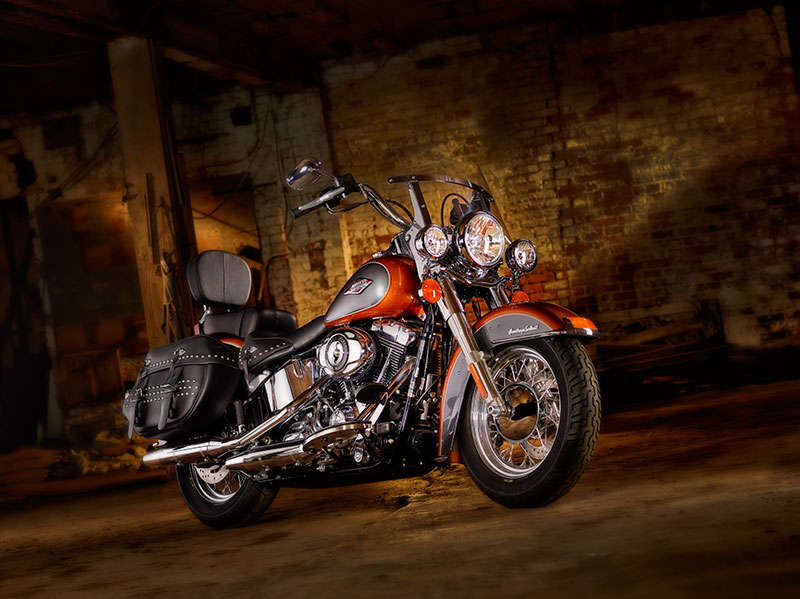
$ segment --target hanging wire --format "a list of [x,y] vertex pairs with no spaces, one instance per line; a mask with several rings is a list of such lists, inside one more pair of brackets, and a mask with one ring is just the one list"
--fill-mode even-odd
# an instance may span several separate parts
[[240,158],[214,163],[204,166],[205,170],[238,164],[243,162],[249,160],[246,171],[250,166],[263,143],[263,139],[261,127],[261,121],[258,117],[257,103],[254,90],[250,90],[250,103],[251,113],[256,125],[256,137],[250,149]]

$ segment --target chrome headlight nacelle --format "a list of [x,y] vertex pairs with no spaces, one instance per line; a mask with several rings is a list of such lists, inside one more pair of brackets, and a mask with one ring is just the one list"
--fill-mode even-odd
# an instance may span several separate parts
[[505,247],[505,236],[502,228],[498,220],[490,214],[485,212],[475,212],[464,216],[458,224],[456,230],[456,241],[460,254],[474,265],[483,268],[492,267],[499,263],[502,258]]

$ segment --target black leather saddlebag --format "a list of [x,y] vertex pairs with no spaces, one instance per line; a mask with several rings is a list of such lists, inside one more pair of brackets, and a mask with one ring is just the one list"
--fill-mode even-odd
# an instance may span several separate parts
[[146,437],[158,439],[171,439],[182,438],[201,431],[216,421],[223,413],[228,405],[241,378],[241,373],[237,365],[238,349],[207,335],[196,335],[166,346],[155,348],[149,351],[134,387],[126,393],[123,403],[123,413],[129,422],[129,436],[134,432]]

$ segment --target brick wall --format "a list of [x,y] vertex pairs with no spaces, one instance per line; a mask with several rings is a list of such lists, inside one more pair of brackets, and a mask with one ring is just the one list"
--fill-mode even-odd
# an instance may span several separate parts
[[[216,202],[235,195],[205,236],[215,244],[257,243],[269,267],[270,290],[277,306],[296,311],[301,324],[322,313],[351,271],[388,242],[395,231],[365,207],[337,218],[320,211],[296,221],[286,212],[312,196],[287,190],[282,180],[299,158],[315,154],[338,173],[350,172],[396,200],[406,201],[406,191],[387,187],[385,176],[413,172],[445,172],[473,179],[495,191],[513,236],[530,235],[540,247],[541,265],[524,283],[529,293],[591,314],[611,333],[652,315],[666,319],[706,301],[720,302],[727,339],[736,344],[761,347],[798,343],[800,284],[798,256],[798,103],[782,9],[774,8],[578,39],[568,38],[554,26],[529,26],[426,43],[405,54],[375,61],[360,58],[323,65],[324,90],[276,96],[263,89],[228,88],[202,97],[176,101],[173,107],[179,151],[184,155],[189,183],[206,195],[198,215],[198,232]],[[97,155],[90,170],[35,217],[37,260],[45,265],[44,311],[49,315],[48,344],[53,355],[128,345],[141,350],[143,323],[129,239],[118,139],[112,138]],[[113,106],[96,103],[44,116],[20,115],[0,119],[0,199],[24,198],[32,211],[98,147],[115,122]],[[249,217],[224,212],[238,203],[251,205]]]
[[[173,107],[179,149],[184,155],[190,181],[248,174],[248,185],[252,188],[255,219],[263,257],[269,267],[269,285],[276,306],[296,313],[300,324],[305,323],[323,312],[345,278],[338,220],[322,212],[308,215],[297,221],[288,213],[289,209],[311,199],[310,193],[299,194],[287,188],[283,180],[293,166],[305,156],[315,155],[329,165],[328,144],[319,93],[297,93],[276,97],[264,90],[248,90],[237,87],[225,92],[190,102],[177,102]],[[241,123],[242,109],[249,109],[251,123]],[[231,229],[230,234],[242,234]]]
[[[292,310],[296,307],[290,277],[282,261],[272,258],[286,253],[283,229],[279,224],[275,207],[270,205],[277,183],[274,135],[274,112],[272,96],[264,92],[235,87],[227,91],[191,101],[174,103],[173,112],[179,151],[184,154],[189,181],[206,181],[226,177],[243,184],[234,184],[233,189],[245,187],[252,196],[254,220],[247,229],[256,229],[263,259],[270,262],[269,290],[277,307]],[[202,213],[195,211],[195,229],[206,220]],[[207,204],[213,210],[213,201]],[[218,203],[223,199],[217,196]]]
[[[798,104],[781,8],[769,13],[760,10],[574,40],[561,38],[544,26],[446,40],[417,47],[411,53],[378,63],[362,60],[324,66],[335,166],[373,183],[395,199],[403,200],[404,190],[389,190],[384,177],[403,172],[441,171],[486,182],[500,202],[514,236],[529,234],[539,246],[541,265],[526,281],[526,288],[536,296],[592,313],[609,332],[655,310],[665,314],[704,300],[720,301],[727,340],[745,346],[797,344],[800,324],[797,248],[800,231],[798,220]],[[348,215],[342,229],[351,249],[350,267],[362,261],[391,235],[392,228],[364,210]]]
[[[328,140],[319,93],[297,93],[284,96],[276,100],[275,136],[277,152],[276,168],[278,172],[276,185],[268,189],[261,206],[266,218],[259,222],[262,230],[280,226],[284,233],[298,322],[302,324],[324,313],[333,298],[346,279],[341,235],[338,218],[319,210],[295,220],[287,211],[308,201],[325,185],[322,181],[301,193],[288,189],[284,178],[303,157],[314,156],[323,161],[324,167],[328,168],[331,163],[328,147]],[[278,262],[275,266],[285,268],[286,264]]]
[[[183,155],[190,186],[199,194],[195,214],[200,250],[219,247],[233,251],[243,243],[261,244],[263,259],[269,263],[270,290],[277,306],[297,312],[302,323],[320,314],[345,279],[338,219],[325,214],[312,214],[296,222],[286,211],[312,197],[287,190],[282,179],[301,157],[316,153],[328,164],[327,139],[318,94],[293,94],[277,98],[265,91],[235,87],[203,98],[173,103],[173,113],[179,150]],[[143,324],[127,211],[123,202],[122,165],[118,138],[112,138],[97,155],[85,175],[38,208],[99,145],[116,120],[112,106],[93,104],[41,117],[23,114],[0,119],[2,161],[0,176],[0,198],[24,197],[36,217],[31,221],[38,230],[38,258],[50,266],[45,272],[49,312],[54,331],[53,350],[70,351],[117,344]],[[252,195],[250,224],[237,208],[242,190]],[[206,220],[205,215],[230,195],[234,198]],[[219,194],[214,185],[222,181],[228,193]]]

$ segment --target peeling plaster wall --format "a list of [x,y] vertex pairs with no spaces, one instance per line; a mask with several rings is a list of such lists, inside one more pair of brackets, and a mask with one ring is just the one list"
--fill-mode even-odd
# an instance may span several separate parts
[[[679,312],[705,300],[720,302],[727,340],[743,346],[798,344],[800,325],[800,264],[798,260],[800,185],[798,181],[800,117],[781,7],[634,30],[579,40],[562,39],[546,27],[530,27],[445,40],[416,47],[411,53],[378,63],[364,60],[325,65],[324,75],[330,106],[332,149],[337,167],[375,184],[392,198],[408,202],[404,190],[386,186],[387,175],[414,172],[444,172],[486,183],[498,199],[514,236],[530,235],[540,248],[540,267],[524,281],[530,294],[593,314],[609,332],[651,312]],[[393,228],[365,210],[345,216],[343,233],[348,240],[352,268],[389,240]]]
[[[37,232],[35,247],[42,283],[49,353],[54,361],[57,405],[62,409],[67,437],[84,445],[97,430],[121,427],[116,401],[121,398],[121,382],[116,365],[117,349],[122,357],[121,378],[133,381],[147,346],[128,211],[124,203],[122,163],[118,137],[111,137],[92,159],[89,169],[61,192],[55,193],[96,151],[117,120],[112,106],[96,103],[42,116],[23,114],[0,118],[0,199],[24,198],[33,217],[31,222]],[[184,99],[173,104],[176,139],[186,167],[188,186],[204,194],[194,213],[200,249],[209,244],[235,252],[242,243],[254,244],[268,266],[269,289],[277,307],[297,312],[300,324],[321,314],[345,277],[338,220],[325,214],[310,215],[295,223],[286,210],[311,198],[285,189],[284,176],[303,155],[316,154],[330,163],[319,94],[298,94],[277,98],[265,91],[232,87],[222,92],[190,101]],[[55,422],[49,435],[59,436],[61,425]],[[50,413],[58,409],[54,400]]]

